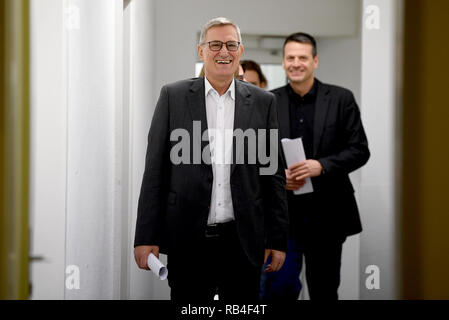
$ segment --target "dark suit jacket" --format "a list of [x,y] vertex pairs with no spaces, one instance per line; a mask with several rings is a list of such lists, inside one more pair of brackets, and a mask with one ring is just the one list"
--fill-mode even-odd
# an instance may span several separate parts
[[[370,155],[366,135],[362,125],[359,109],[351,91],[337,86],[325,84],[316,79],[318,86],[315,107],[313,141],[313,159],[318,160],[323,166],[324,174],[311,179],[314,189],[312,208],[306,209],[311,212],[300,212],[304,210],[301,206],[301,196],[294,196],[289,191],[289,209],[293,232],[295,229],[294,224],[303,221],[308,221],[310,227],[342,237],[358,233],[362,231],[359,213],[354,195],[354,190],[350,180],[348,174],[364,165],[368,160]],[[281,139],[290,137],[290,123],[289,100],[287,89],[288,84],[286,86],[273,90],[277,100]],[[297,219],[298,215],[302,215],[303,219]]]
[[[193,121],[201,121],[201,132],[207,129],[207,122],[205,104],[205,89],[204,78],[196,78],[177,82],[163,87],[156,107],[148,137],[148,145],[145,168],[139,201],[135,240],[135,245],[159,245],[162,253],[174,254],[191,250],[204,236],[210,206],[213,178],[212,166],[203,162],[199,164],[173,164],[170,160],[170,149],[180,141],[170,141],[170,134],[175,129],[183,128],[193,135]],[[285,186],[285,177],[280,152],[278,160],[279,164],[275,175],[260,176],[259,169],[263,166],[258,162],[254,164],[232,164],[230,181],[233,206],[238,233],[243,248],[252,263],[256,265],[263,263],[264,248],[268,248],[287,251],[288,213]],[[278,129],[275,101],[274,95],[236,79],[235,84],[235,106],[234,129]],[[202,151],[209,141],[202,141],[201,146]],[[279,138],[276,143],[279,147]]]

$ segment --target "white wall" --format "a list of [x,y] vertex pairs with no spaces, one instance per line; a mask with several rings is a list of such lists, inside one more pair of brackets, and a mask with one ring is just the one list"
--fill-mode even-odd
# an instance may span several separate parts
[[[351,37],[321,37],[317,39],[318,52],[319,58],[319,66],[315,73],[317,78],[325,82],[345,87],[352,91],[358,103],[360,104],[361,76],[361,30],[359,30]],[[361,18],[359,13],[358,20]],[[359,23],[359,29],[361,28]]]
[[[155,105],[153,101],[159,96],[159,91],[154,91],[153,81],[158,77],[155,73],[155,51],[157,47],[154,42],[155,34],[155,21],[154,17],[156,14],[153,1],[141,0],[133,0],[129,5],[131,18],[130,45],[131,52],[130,77],[131,86],[129,118],[130,134],[130,159],[129,163],[130,181],[129,197],[130,215],[129,231],[130,237],[129,248],[131,252],[129,258],[129,299],[169,299],[169,291],[167,282],[158,280],[148,272],[137,268],[132,251],[137,213],[137,206],[144,169],[144,163],[147,144],[147,135]],[[166,263],[166,256],[160,255],[161,260]]]
[[[397,93],[398,65],[396,59],[400,41],[398,37],[401,23],[400,16],[401,2],[385,0],[363,0],[364,15],[362,37],[362,87],[361,91],[362,115],[369,141],[371,154],[371,158],[362,171],[360,196],[362,217],[365,229],[361,236],[361,271],[364,272],[367,266],[374,265],[380,269],[380,289],[368,290],[365,285],[366,275],[360,280],[361,299],[394,299],[398,297],[398,291],[397,282],[399,278],[397,271],[398,261],[397,241],[398,237],[396,219],[395,177],[397,150],[401,147],[395,138],[397,126]],[[379,28],[369,29],[367,23],[372,26],[373,12],[368,10],[371,5],[379,14]]]
[[[138,269],[135,264],[132,249],[139,191],[143,172],[148,128],[154,108],[152,86],[153,76],[153,16],[152,2],[145,0],[126,1],[124,9],[122,1],[48,0],[33,0],[31,9],[32,67],[32,111],[31,206],[32,224],[31,255],[44,256],[45,261],[33,263],[31,267],[31,278],[34,299],[144,299],[153,298],[152,278],[149,273]],[[66,289],[65,280],[73,274],[64,274],[68,265],[78,266],[80,273],[80,289]],[[161,297],[160,289],[154,297]]]
[[30,280],[32,284],[31,299],[64,299],[65,264],[66,186],[67,115],[66,94],[66,74],[65,70],[66,58],[64,47],[64,29],[63,2],[58,0],[32,0],[30,4],[30,13],[31,24],[30,33],[31,45],[30,64],[31,68],[30,125],[30,230],[30,256],[44,257],[44,260],[30,263]]
[[[113,299],[121,297],[122,288],[127,276],[122,273],[123,259],[128,260],[129,244],[121,246],[129,238],[128,227],[123,230],[124,220],[123,191],[122,186],[124,155],[122,151],[124,147],[122,96],[123,67],[122,24],[123,4],[121,0],[65,0],[36,0],[31,2],[31,36],[32,94],[31,101],[32,145],[31,172],[32,254],[45,256],[44,262],[32,264],[33,299]],[[72,289],[65,286],[66,275],[65,270],[70,264],[79,268],[80,286]]]
[[70,0],[67,5],[79,8],[79,26],[68,30],[68,86],[67,101],[68,110],[67,189],[66,264],[79,266],[80,272],[80,290],[66,290],[66,299],[102,299],[119,298],[120,286],[121,242],[121,176],[122,102],[122,32],[122,1],[98,0]]

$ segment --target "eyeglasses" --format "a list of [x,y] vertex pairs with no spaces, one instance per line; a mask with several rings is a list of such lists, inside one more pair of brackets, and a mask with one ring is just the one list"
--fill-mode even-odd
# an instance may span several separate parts
[[[241,42],[235,41],[230,41],[224,42],[216,40],[215,41],[211,41],[207,42],[211,51],[219,51],[222,49],[223,45],[224,44],[225,44],[228,51],[237,51],[239,47],[240,43]],[[203,43],[202,45],[206,44],[207,43]]]

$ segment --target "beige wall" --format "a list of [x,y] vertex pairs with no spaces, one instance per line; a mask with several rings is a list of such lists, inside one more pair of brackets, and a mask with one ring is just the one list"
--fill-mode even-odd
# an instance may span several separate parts
[[26,299],[28,294],[28,187],[29,103],[29,87],[28,82],[29,78],[28,57],[29,52],[28,41],[28,23],[29,3],[25,0],[8,0],[0,2],[0,163],[0,299]]
[[404,82],[403,97],[403,153],[402,186],[403,190],[402,203],[402,222],[403,228],[402,247],[403,297],[414,299],[449,299],[449,206],[448,202],[449,180],[449,149],[448,145],[449,129],[449,111],[447,98],[449,66],[449,46],[447,41],[449,2],[445,0],[426,1],[422,0],[407,0],[405,6]]

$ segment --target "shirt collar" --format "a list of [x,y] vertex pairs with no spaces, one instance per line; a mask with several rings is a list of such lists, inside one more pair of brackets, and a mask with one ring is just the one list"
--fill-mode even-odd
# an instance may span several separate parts
[[[318,84],[316,79],[314,79],[314,83],[312,87],[302,98],[302,99],[306,100],[310,99],[314,99],[316,96],[318,88]],[[296,93],[293,89],[289,83],[288,87],[288,91],[290,95],[291,96],[295,96],[299,98],[301,98],[299,94]]]
[[[229,94],[232,99],[235,100],[235,82],[234,77],[228,89],[225,93],[224,95],[225,95]],[[204,77],[205,81],[205,94],[206,98],[207,96],[211,90],[217,93],[217,97],[218,96],[218,92],[215,90],[207,79],[205,75]]]

